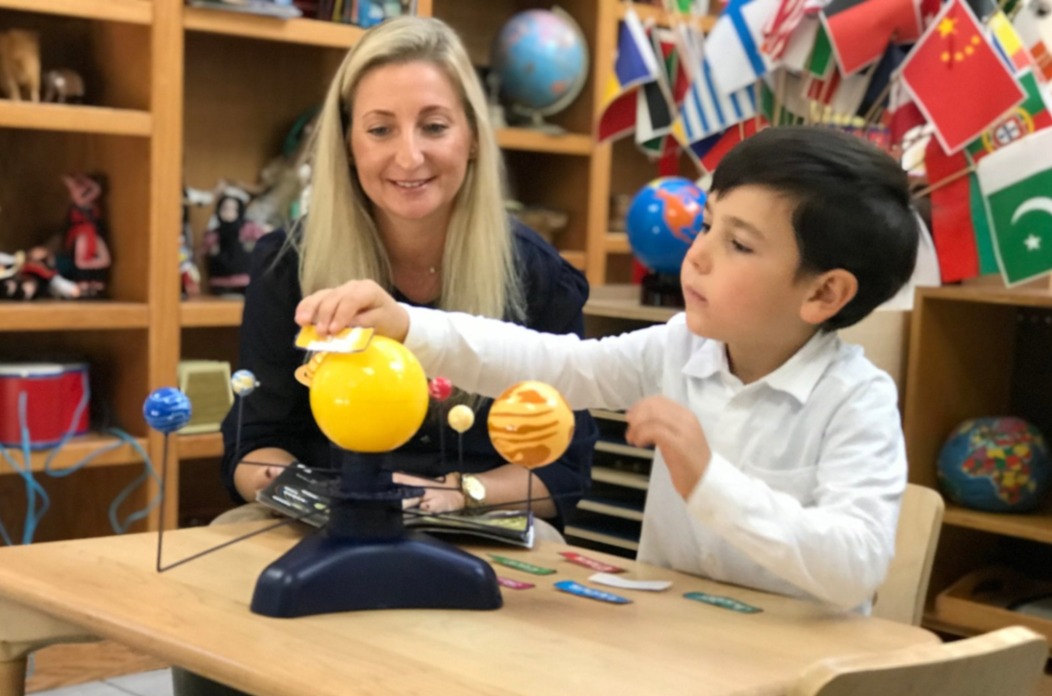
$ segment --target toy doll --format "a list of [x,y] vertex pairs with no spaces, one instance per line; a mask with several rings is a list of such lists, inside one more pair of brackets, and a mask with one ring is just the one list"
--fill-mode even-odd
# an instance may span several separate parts
[[250,256],[255,243],[266,231],[259,225],[245,218],[245,211],[249,196],[244,190],[229,185],[217,196],[215,212],[204,238],[204,249],[209,275],[209,287],[214,294],[243,293],[249,281]]
[[35,102],[40,102],[40,90],[41,76],[39,36],[36,32],[18,29],[11,29],[6,31],[0,31],[0,94],[14,101],[21,101],[25,99]]
[[56,269],[53,255],[45,247],[34,247],[27,251],[19,251],[14,254],[0,253],[0,299],[16,299],[31,300],[41,296],[43,288],[47,290],[47,295],[58,298],[76,298],[80,296],[80,289],[76,284],[60,275]]
[[81,298],[100,298],[105,290],[111,258],[105,239],[105,231],[99,204],[103,184],[96,178],[83,173],[62,177],[71,197],[69,217],[64,246],[64,255],[59,260],[60,271],[78,285]]

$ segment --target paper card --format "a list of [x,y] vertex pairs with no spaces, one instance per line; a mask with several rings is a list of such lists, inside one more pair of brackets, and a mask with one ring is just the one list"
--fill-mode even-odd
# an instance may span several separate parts
[[537,575],[547,575],[556,573],[555,569],[546,568],[512,558],[496,555],[489,556],[494,562],[504,566],[525,572]]
[[374,334],[374,329],[360,327],[345,329],[332,336],[321,338],[313,326],[308,325],[302,328],[295,339],[295,346],[312,352],[351,353],[362,351],[368,346]]
[[705,603],[714,606],[742,613],[752,614],[762,612],[762,609],[739,601],[729,597],[713,595],[701,592],[688,592],[683,595],[685,598]]
[[623,568],[616,566],[573,552],[560,552],[560,554],[570,562],[583,566],[596,571],[607,573],[611,573],[624,572]]
[[574,581],[569,580],[565,580],[554,583],[554,585],[558,590],[582,597],[615,604],[627,604],[632,602],[632,600],[617,595],[593,588],[588,587]]
[[497,579],[499,585],[510,589],[521,590],[530,589],[536,586],[532,583],[513,579],[500,576],[498,576]]
[[593,582],[623,589],[654,591],[662,591],[671,587],[672,581],[654,580],[637,580],[626,578],[608,573],[596,573],[587,578]]

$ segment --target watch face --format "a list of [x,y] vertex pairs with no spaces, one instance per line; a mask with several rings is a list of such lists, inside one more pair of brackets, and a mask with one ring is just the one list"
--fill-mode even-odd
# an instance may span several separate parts
[[474,476],[466,475],[462,477],[462,488],[465,495],[472,501],[478,503],[484,499],[486,493],[484,485],[481,480]]

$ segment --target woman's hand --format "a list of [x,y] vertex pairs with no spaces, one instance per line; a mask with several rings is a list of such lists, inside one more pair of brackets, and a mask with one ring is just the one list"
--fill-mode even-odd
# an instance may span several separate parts
[[705,472],[711,458],[711,450],[698,420],[690,410],[666,397],[654,396],[640,401],[627,412],[628,427],[625,439],[634,446],[656,446],[660,451],[669,471],[674,486],[679,494],[686,500]]
[[417,508],[422,512],[431,514],[455,512],[464,509],[466,501],[459,485],[459,474],[450,474],[446,476],[444,481],[414,476],[402,473],[393,473],[392,478],[394,483],[425,488],[424,493],[421,497],[403,500],[403,508]]
[[295,322],[301,326],[313,325],[320,336],[325,337],[351,327],[362,327],[373,328],[379,334],[403,342],[409,329],[409,314],[385,290],[372,280],[354,280],[334,288],[317,291],[303,299],[296,308]]

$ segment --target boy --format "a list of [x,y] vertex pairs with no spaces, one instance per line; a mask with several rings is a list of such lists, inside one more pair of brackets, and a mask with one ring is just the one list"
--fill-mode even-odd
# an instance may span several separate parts
[[919,232],[910,208],[906,174],[892,158],[853,136],[823,128],[770,128],[744,141],[726,156],[714,175],[702,230],[684,259],[681,276],[686,309],[666,324],[599,340],[541,334],[490,320],[399,305],[372,283],[354,283],[311,295],[299,305],[295,320],[332,333],[349,325],[375,326],[379,332],[405,342],[431,374],[443,374],[464,390],[493,396],[521,378],[545,381],[560,389],[572,407],[629,408],[627,439],[636,446],[656,445],[638,557],[642,561],[781,594],[812,597],[839,607],[866,609],[892,557],[899,503],[905,484],[906,462],[894,383],[855,347],[842,344],[835,331],[861,320],[906,283],[914,267]]

